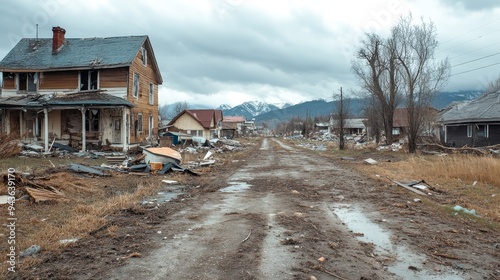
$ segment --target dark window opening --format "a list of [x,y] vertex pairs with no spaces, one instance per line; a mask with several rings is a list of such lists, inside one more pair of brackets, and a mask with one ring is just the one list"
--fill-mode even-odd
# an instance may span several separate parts
[[85,127],[86,131],[91,132],[98,132],[99,130],[99,110],[92,109],[94,110],[88,110],[86,111],[85,122]]
[[98,89],[98,71],[81,71],[80,74],[80,90],[93,90]]
[[19,79],[18,90],[21,91],[36,92],[37,88],[36,84],[38,81],[38,74],[33,72],[29,72],[31,73],[19,73],[18,75]]

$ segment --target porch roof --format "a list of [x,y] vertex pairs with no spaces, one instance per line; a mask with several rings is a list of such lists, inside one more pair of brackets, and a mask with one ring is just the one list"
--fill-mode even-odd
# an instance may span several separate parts
[[0,109],[36,109],[60,107],[72,108],[89,107],[134,107],[134,105],[128,101],[122,98],[98,91],[89,91],[87,92],[83,92],[63,94],[43,95],[22,95],[16,96],[0,97]]

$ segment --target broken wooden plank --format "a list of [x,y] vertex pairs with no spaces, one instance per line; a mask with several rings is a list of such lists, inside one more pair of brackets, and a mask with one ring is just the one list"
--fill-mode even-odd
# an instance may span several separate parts
[[37,202],[51,200],[67,200],[68,198],[61,192],[53,188],[51,189],[53,190],[43,189],[37,189],[29,187],[25,187],[26,190],[31,197]]
[[391,179],[389,179],[389,180],[402,187],[406,189],[416,193],[420,195],[425,195],[423,196],[427,195],[427,194],[416,189],[411,187],[411,186],[408,185],[401,182],[396,181]]

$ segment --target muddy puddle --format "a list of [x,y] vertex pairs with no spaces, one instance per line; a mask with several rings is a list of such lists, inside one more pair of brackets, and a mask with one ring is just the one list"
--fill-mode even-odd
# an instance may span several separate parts
[[251,187],[251,185],[245,182],[234,181],[232,182],[228,182],[229,186],[224,188],[220,189],[221,192],[241,192],[245,191]]
[[357,235],[358,240],[369,243],[373,243],[375,247],[375,253],[394,260],[395,261],[387,264],[387,270],[404,279],[428,279],[455,280],[464,279],[459,272],[453,270],[448,267],[444,266],[439,267],[440,272],[432,271],[422,267],[426,260],[425,256],[413,252],[405,246],[400,244],[394,244],[391,240],[391,232],[382,228],[379,224],[373,222],[362,212],[360,208],[354,205],[344,204],[334,204],[331,208],[334,214],[353,232]]
[[184,190],[185,186],[181,185],[165,185],[158,191],[156,196],[147,198],[141,203],[144,204],[162,204],[170,201],[178,197],[179,195],[184,194]]

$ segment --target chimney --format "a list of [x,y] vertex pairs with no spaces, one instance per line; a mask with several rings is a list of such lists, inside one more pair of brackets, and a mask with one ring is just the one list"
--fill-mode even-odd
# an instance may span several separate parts
[[53,33],[52,48],[52,53],[53,55],[58,53],[61,48],[62,48],[65,41],[65,29],[62,28],[58,26],[52,28]]

